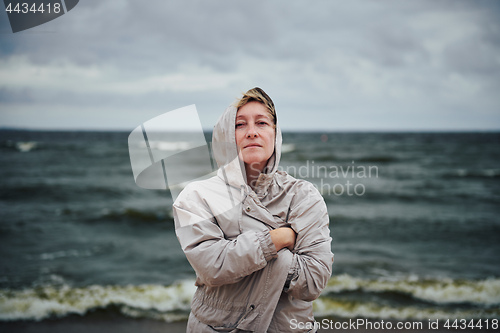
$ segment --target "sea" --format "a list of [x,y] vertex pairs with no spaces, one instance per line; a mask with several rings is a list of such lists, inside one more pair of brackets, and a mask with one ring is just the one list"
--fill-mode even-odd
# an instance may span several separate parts
[[[500,319],[500,132],[413,132],[409,133],[321,132],[285,132],[280,169],[314,184],[323,196],[328,208],[333,251],[335,255],[332,276],[322,294],[313,304],[316,318],[369,318],[373,320]],[[0,321],[39,320],[77,315],[86,316],[99,312],[104,315],[154,319],[170,322],[187,319],[194,290],[195,274],[185,257],[176,238],[172,213],[173,194],[167,189],[152,190],[139,187],[135,182],[129,151],[128,132],[46,131],[2,129],[0,135]],[[187,147],[181,136],[174,136],[156,147],[170,153],[180,152]],[[210,141],[211,133],[205,132],[206,141]]]

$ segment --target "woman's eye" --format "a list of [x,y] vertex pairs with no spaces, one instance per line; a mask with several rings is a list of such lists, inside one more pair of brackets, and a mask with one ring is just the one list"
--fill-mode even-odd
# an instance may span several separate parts
[[236,128],[240,128],[244,126],[244,123],[239,123],[235,125]]
[[267,122],[263,121],[259,122],[258,121],[258,125],[262,126],[266,126],[269,124]]

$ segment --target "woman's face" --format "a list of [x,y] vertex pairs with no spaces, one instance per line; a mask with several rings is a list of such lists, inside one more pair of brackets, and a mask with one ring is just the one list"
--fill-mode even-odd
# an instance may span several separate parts
[[275,132],[274,123],[265,106],[261,102],[252,101],[239,108],[236,115],[235,128],[235,135],[236,143],[240,156],[246,165],[256,170],[262,171],[266,165],[274,150]]

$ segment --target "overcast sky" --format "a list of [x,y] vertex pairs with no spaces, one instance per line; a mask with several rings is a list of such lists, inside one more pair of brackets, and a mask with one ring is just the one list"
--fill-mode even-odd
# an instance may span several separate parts
[[363,1],[209,1],[171,0],[165,1],[81,0],[74,9],[53,21],[13,35],[5,11],[0,12],[0,127],[17,127],[55,129],[110,129],[131,130],[145,121],[168,111],[195,103],[204,128],[212,128],[219,114],[243,92],[255,86],[263,88],[275,101],[281,126],[285,130],[320,130],[324,131],[369,130],[500,130],[500,0]]

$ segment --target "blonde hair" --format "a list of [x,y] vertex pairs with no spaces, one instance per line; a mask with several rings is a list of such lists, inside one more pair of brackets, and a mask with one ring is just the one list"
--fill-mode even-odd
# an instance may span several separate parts
[[259,87],[256,87],[249,90],[245,93],[243,95],[236,103],[236,108],[238,109],[243,106],[250,102],[254,101],[262,103],[267,109],[275,125],[277,122],[277,118],[274,104],[271,98]]

